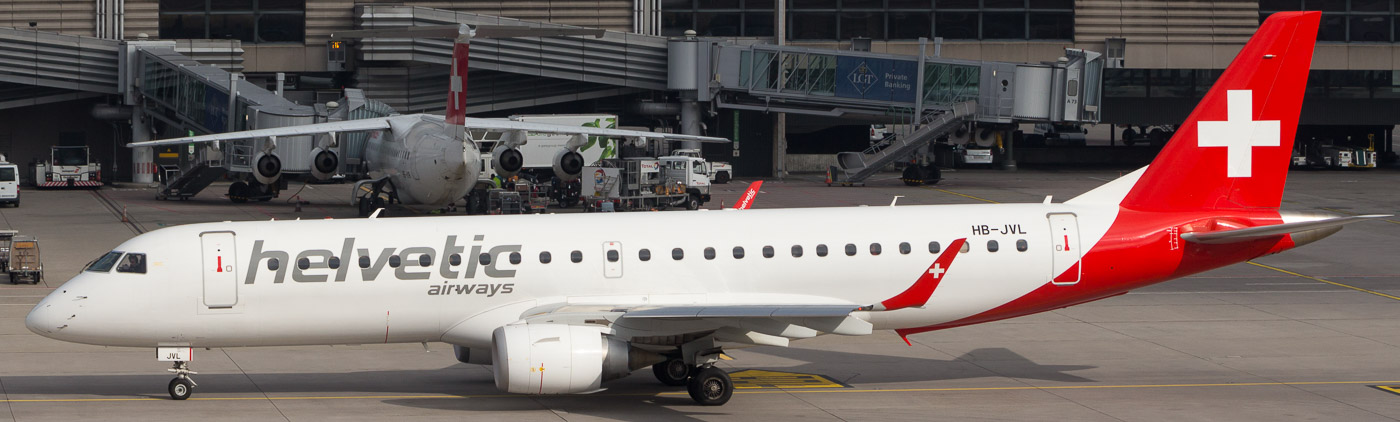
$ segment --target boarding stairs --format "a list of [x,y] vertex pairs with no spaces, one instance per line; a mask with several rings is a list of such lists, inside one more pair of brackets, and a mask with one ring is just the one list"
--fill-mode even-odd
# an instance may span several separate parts
[[842,152],[837,154],[837,170],[832,176],[835,183],[848,184],[863,183],[866,179],[890,164],[908,157],[938,138],[952,131],[974,116],[977,106],[976,101],[967,101],[955,104],[949,109],[929,111],[920,117],[920,121],[909,132],[895,134],[861,152]]
[[178,177],[163,183],[157,195],[158,199],[164,200],[169,199],[187,200],[194,196],[227,173],[228,169],[219,166],[216,161],[212,167],[209,162],[200,162],[181,172]]

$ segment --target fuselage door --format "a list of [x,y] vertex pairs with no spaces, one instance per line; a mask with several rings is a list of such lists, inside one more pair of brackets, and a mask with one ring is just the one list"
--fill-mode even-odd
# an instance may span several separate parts
[[1056,284],[1076,284],[1080,279],[1082,270],[1079,264],[1082,254],[1076,217],[1074,214],[1062,213],[1048,215],[1051,237],[1052,263],[1052,270],[1049,279]]
[[610,278],[617,278],[621,277],[623,273],[622,252],[622,247],[620,242],[613,241],[603,242],[603,248],[605,277]]
[[235,234],[231,232],[208,232],[201,234],[202,250],[201,248],[203,281],[203,303],[210,308],[231,308],[237,303],[238,295],[237,262],[235,250]]

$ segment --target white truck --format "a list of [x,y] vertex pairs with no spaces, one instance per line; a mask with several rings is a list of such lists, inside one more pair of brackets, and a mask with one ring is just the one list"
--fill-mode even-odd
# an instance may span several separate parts
[[[713,184],[727,184],[733,177],[733,168],[731,164],[727,162],[712,162],[704,161],[704,169]],[[698,158],[702,158],[698,149],[683,149],[673,151],[673,155],[680,156]]]
[[668,156],[657,158],[604,159],[599,166],[586,166],[583,172],[581,198],[588,212],[609,211],[662,210],[672,207],[681,206],[691,210],[697,209],[710,200],[710,180],[705,171],[707,164],[703,158],[684,156]]
[[77,187],[97,188],[102,186],[100,164],[91,160],[89,148],[85,146],[52,146],[50,161],[36,163],[34,167],[34,178],[35,186],[40,188]]
[[0,154],[0,205],[11,204],[18,208],[20,202],[19,179],[19,171],[18,166],[5,160],[4,156]]

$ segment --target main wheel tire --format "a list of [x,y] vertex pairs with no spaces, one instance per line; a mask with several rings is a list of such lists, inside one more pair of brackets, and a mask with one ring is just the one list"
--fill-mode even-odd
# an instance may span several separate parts
[[690,194],[685,204],[687,210],[697,210],[701,207],[701,202],[699,196],[694,194]]
[[697,371],[689,380],[687,387],[689,394],[698,404],[706,406],[717,406],[725,404],[731,398],[734,389],[731,378],[723,370],[713,367],[707,367]]
[[232,203],[243,203],[247,202],[247,197],[249,194],[249,187],[247,183],[240,181],[235,181],[228,187],[228,197]]
[[906,186],[920,186],[925,184],[926,177],[925,170],[923,167],[915,165],[910,165],[904,169],[901,179]]
[[358,212],[360,217],[368,217],[371,211],[369,199],[365,197],[362,197],[357,200],[357,204]]
[[938,181],[943,180],[943,170],[939,170],[937,166],[931,164],[924,168],[924,185],[934,185],[938,184]]
[[652,368],[654,374],[659,381],[668,386],[679,386],[686,385],[690,377],[693,368],[680,359],[669,359],[667,361],[653,365]]
[[194,386],[192,382],[185,378],[173,378],[168,386],[168,392],[173,400],[187,400],[192,394]]

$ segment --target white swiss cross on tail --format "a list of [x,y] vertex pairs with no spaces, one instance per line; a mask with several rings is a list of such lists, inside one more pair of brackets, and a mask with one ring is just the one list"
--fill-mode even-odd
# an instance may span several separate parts
[[1252,99],[1252,90],[1229,90],[1227,94],[1227,121],[1199,121],[1198,126],[1198,147],[1227,147],[1227,177],[1236,178],[1252,177],[1252,161],[1253,147],[1280,147],[1281,130],[1279,120],[1257,121],[1253,120]]

